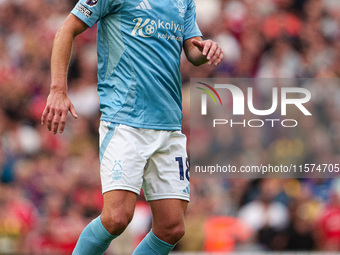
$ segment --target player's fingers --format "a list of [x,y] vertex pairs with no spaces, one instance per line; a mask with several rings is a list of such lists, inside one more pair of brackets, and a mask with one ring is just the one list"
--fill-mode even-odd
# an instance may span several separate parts
[[50,107],[46,106],[42,114],[41,120],[41,124],[44,125],[46,118],[49,112],[49,108]]
[[216,60],[214,64],[216,65],[214,66],[216,66],[222,62],[224,54],[223,56],[223,52],[222,51],[219,55],[218,59]]
[[54,134],[56,134],[58,130],[59,125],[60,117],[62,113],[62,111],[58,109],[56,109],[55,112],[52,122],[52,130]]
[[204,47],[202,53],[205,57],[207,55],[210,48],[212,44],[212,41],[211,40],[207,40],[205,41],[204,42]]
[[70,112],[72,116],[76,119],[78,118],[78,117],[77,113],[73,104],[71,104],[70,108]]
[[[218,46],[217,43],[212,43],[210,48],[209,51],[208,56],[207,54],[207,59],[210,60],[211,60],[214,55],[215,55],[217,50],[218,50]],[[212,62],[213,61],[210,61],[210,65]]]
[[[213,64],[218,58],[221,52],[221,48],[217,46],[217,48],[214,53],[210,59],[209,64]],[[209,53],[210,55],[210,52]]]
[[50,132],[52,128],[52,121],[55,114],[55,112],[53,108],[51,109],[50,110],[47,116],[47,127]]
[[68,111],[62,111],[61,117],[60,119],[60,123],[59,132],[62,133],[63,133],[63,132],[65,128],[66,122]]

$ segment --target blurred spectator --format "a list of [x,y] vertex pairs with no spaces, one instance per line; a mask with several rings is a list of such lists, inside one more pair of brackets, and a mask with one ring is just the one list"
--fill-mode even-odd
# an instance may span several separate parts
[[213,217],[206,220],[204,228],[205,232],[205,236],[203,250],[209,252],[230,252],[235,250],[235,244],[244,242],[250,239],[252,233],[251,229],[238,218],[224,216],[224,217],[218,216],[220,217]]
[[338,179],[334,184],[333,188],[330,202],[321,215],[319,223],[319,230],[317,234],[319,238],[319,245],[321,250],[330,251],[340,251],[340,180]]
[[289,214],[287,208],[281,203],[274,200],[279,194],[280,190],[278,181],[274,179],[266,179],[261,182],[259,198],[241,207],[238,215],[242,221],[252,227],[257,233],[257,238],[260,244],[262,244],[266,249],[273,250],[283,250],[285,247],[285,243],[283,240],[283,231],[287,226],[289,222]]
[[19,187],[14,186],[9,184],[0,184],[0,241],[1,253],[14,254],[19,254],[25,251],[23,248],[27,239],[26,239],[30,232],[35,229],[37,222],[37,212],[35,208],[30,201],[24,198],[22,192]]

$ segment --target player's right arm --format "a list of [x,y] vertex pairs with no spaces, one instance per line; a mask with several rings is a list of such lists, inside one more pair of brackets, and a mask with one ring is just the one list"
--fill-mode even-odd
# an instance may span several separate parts
[[74,118],[78,117],[74,107],[67,94],[67,73],[71,55],[74,38],[88,28],[86,24],[78,18],[70,13],[56,34],[53,45],[51,61],[51,84],[50,91],[45,108],[42,115],[41,122],[44,125],[47,121],[47,128],[55,134],[58,132],[58,127],[61,134],[65,127],[68,112],[69,110]]

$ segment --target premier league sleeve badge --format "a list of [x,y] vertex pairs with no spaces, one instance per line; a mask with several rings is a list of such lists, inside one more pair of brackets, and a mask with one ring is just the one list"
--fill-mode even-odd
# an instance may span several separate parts
[[98,1],[99,0],[86,0],[85,3],[87,6],[92,7],[96,5]]

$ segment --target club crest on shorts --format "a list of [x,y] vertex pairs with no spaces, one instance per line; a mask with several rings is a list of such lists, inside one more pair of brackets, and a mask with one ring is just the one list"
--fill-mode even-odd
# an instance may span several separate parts
[[121,160],[115,160],[114,163],[115,163],[112,170],[112,179],[115,180],[120,180],[122,177],[122,171],[123,169],[121,165]]
[[98,0],[86,0],[85,3],[87,5],[91,7],[95,6],[98,2]]

